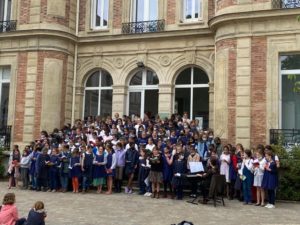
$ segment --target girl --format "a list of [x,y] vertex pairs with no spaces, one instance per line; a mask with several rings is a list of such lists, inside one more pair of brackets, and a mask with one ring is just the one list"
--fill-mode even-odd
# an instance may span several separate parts
[[70,173],[72,181],[73,193],[78,193],[79,191],[79,179],[81,176],[80,162],[79,149],[77,148],[75,148],[72,154],[72,156],[70,160]]
[[226,179],[226,180],[227,186],[226,184],[227,190],[227,196],[229,199],[229,187],[230,183],[229,172],[230,159],[229,148],[228,146],[224,146],[223,151],[223,152],[220,157],[221,164],[220,165],[220,173],[221,175],[225,175]]
[[20,152],[18,148],[18,145],[14,145],[13,151],[11,152],[9,160],[8,170],[9,180],[8,189],[11,189],[11,187],[16,187],[17,185],[18,179],[20,174],[19,169],[19,165],[21,158]]
[[22,189],[27,189],[29,184],[29,175],[30,159],[31,159],[29,153],[28,148],[25,148],[23,152],[23,154],[20,163],[21,173],[21,177],[23,185]]
[[[241,170],[241,167],[244,155],[244,150],[243,145],[238,143],[236,146],[236,153],[235,153],[237,160],[236,170],[239,171]],[[238,201],[243,201],[242,190],[242,180],[240,179],[240,175],[237,175],[237,176],[234,187],[236,192],[236,197],[240,200]]]
[[82,193],[85,193],[89,187],[92,181],[93,169],[93,164],[94,156],[92,150],[93,147],[90,145],[88,145],[86,151],[83,152],[81,158],[81,169],[83,178],[82,185]]
[[253,182],[253,172],[252,174],[253,168],[253,161],[251,158],[251,152],[248,148],[244,153],[244,157],[240,172],[243,188],[244,204],[252,204],[252,198],[251,189]]
[[229,195],[229,199],[232,200],[234,196],[235,189],[234,188],[237,177],[237,157],[235,153],[237,148],[233,147],[230,150],[230,157],[229,172],[230,186]]
[[54,148],[50,157],[50,163],[48,164],[50,167],[50,187],[49,191],[55,192],[57,191],[59,187],[58,188],[59,174],[59,168],[58,168],[60,164],[59,153],[59,152],[58,148]]
[[0,224],[7,225],[23,225],[26,220],[23,218],[19,219],[18,215],[18,211],[17,208],[15,204],[15,194],[13,193],[6,193],[3,199],[2,206],[0,212]]
[[266,163],[266,161],[264,157],[264,153],[263,149],[259,149],[256,153],[256,157],[257,159],[253,161],[254,169],[254,182],[253,186],[256,187],[256,191],[257,201],[256,206],[260,206],[258,205],[264,206],[264,202],[265,196],[264,190],[262,187],[262,182],[264,175],[264,171]]
[[35,170],[36,160],[38,156],[39,155],[41,150],[40,147],[36,146],[34,146],[33,151],[30,155],[31,157],[31,164],[29,173],[30,173],[31,186],[31,190],[35,190],[36,188],[36,181]]
[[119,142],[116,144],[115,151],[116,166],[115,171],[115,191],[118,193],[122,192],[121,191],[123,175],[123,173],[125,165],[125,155],[126,151],[125,151],[121,142]]
[[159,198],[160,184],[162,182],[162,178],[163,164],[162,157],[158,150],[156,146],[155,145],[152,151],[152,155],[149,160],[151,167],[149,176],[150,180],[152,183],[152,198]]
[[148,138],[148,144],[146,145],[146,149],[150,150],[152,152],[155,147],[155,143],[154,145],[153,140],[150,136],[150,138]]
[[262,188],[266,189],[268,192],[268,204],[264,207],[271,209],[275,208],[275,189],[277,188],[278,184],[278,178],[276,161],[273,158],[274,155],[273,155],[272,151],[266,149],[265,156],[267,162],[265,165],[265,169],[263,177],[262,186]]
[[113,179],[115,175],[116,160],[115,153],[113,153],[112,146],[109,144],[106,145],[106,150],[108,154],[107,157],[106,171],[107,179],[107,184],[108,192],[107,190],[106,194],[112,194],[112,191]]
[[107,163],[107,157],[102,146],[101,145],[98,149],[98,151],[95,156],[93,163],[94,167],[93,172],[93,186],[97,187],[97,193],[101,193],[102,191],[102,187],[105,183],[105,179],[106,173],[105,166]]
[[25,225],[45,225],[45,219],[47,215],[45,210],[44,207],[44,203],[40,201],[37,201],[34,205],[32,209],[30,210],[28,215],[27,222],[26,221]]
[[178,200],[182,200],[183,196],[183,181],[182,174],[186,173],[186,160],[184,154],[183,149],[181,145],[177,145],[176,148],[176,154],[174,155],[173,166],[173,173],[172,184],[174,189],[174,193],[176,193],[176,196]]
[[171,183],[173,174],[172,169],[173,157],[174,155],[170,153],[170,149],[169,147],[165,147],[164,150],[164,154],[162,155],[163,165],[163,176],[164,194],[165,199],[167,196],[167,191],[168,185],[171,194],[172,196],[172,185]]
[[69,145],[65,145],[64,144],[62,153],[60,155],[60,159],[61,163],[60,168],[60,180],[62,188],[62,192],[66,192],[68,187],[69,177],[69,169],[70,159],[71,157],[69,149]]
[[132,184],[134,176],[135,170],[137,169],[139,156],[138,157],[138,152],[135,148],[135,143],[131,141],[130,143],[129,141],[129,149],[126,151],[125,156],[125,173],[128,177],[128,183],[126,188],[125,189],[125,193],[130,194],[132,193]]
[[[189,147],[190,153],[187,160],[187,168],[190,172],[190,167],[189,163],[192,162],[200,162],[201,160],[200,155],[197,153],[195,148],[194,145],[190,145],[190,149]],[[198,183],[197,179],[189,179],[189,180],[191,184],[191,188],[192,188],[190,197],[196,198],[197,194],[197,183]]]
[[[141,149],[140,151],[139,164],[139,172],[138,176],[139,188],[139,194],[141,195],[145,195],[143,194],[148,193],[148,188],[146,183],[145,182],[145,181],[149,174],[150,169],[149,160],[147,156],[147,152],[149,152],[145,149]],[[151,196],[148,194],[144,196]]]

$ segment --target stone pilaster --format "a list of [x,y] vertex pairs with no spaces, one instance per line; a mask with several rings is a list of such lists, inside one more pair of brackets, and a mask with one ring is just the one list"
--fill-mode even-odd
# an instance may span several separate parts
[[173,99],[174,89],[174,85],[170,84],[160,84],[159,87],[159,102],[158,111],[161,118],[170,117],[173,111]]
[[116,114],[114,113],[118,113],[121,115],[126,115],[127,113],[126,105],[127,101],[127,94],[128,90],[127,86],[123,85],[113,85],[113,96],[112,115]]

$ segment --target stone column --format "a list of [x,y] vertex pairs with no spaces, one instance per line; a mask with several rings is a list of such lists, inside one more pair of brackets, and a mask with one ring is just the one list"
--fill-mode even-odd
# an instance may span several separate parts
[[170,117],[173,111],[173,107],[174,101],[173,97],[174,93],[174,85],[170,84],[160,84],[159,87],[159,101],[158,112],[161,118]]
[[126,115],[127,115],[127,97],[128,87],[124,85],[113,85],[113,92],[112,109],[112,115],[116,114],[114,113],[118,113],[121,115],[119,116]]
[[[84,107],[83,103],[84,93],[84,87],[82,86],[77,86],[75,90],[75,113],[74,117],[75,121],[77,119],[83,118],[84,115],[83,114]],[[74,122],[73,120],[72,122]]]
[[214,83],[212,82],[210,83],[209,84],[209,128],[214,128]]

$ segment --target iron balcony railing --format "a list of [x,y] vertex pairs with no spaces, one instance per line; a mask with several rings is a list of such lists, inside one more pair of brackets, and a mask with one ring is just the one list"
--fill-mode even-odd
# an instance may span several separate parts
[[270,129],[270,144],[281,144],[287,148],[292,148],[296,146],[299,146],[300,148],[300,129]]
[[5,32],[16,31],[17,23],[17,21],[15,20],[12,20],[8,21],[0,21],[0,33]]
[[8,149],[10,148],[11,140],[11,126],[3,126],[1,127],[0,128],[0,148]]
[[122,33],[125,34],[142,33],[155,32],[159,32],[164,31],[165,27],[165,20],[153,20],[151,21],[143,21],[137,22],[123,23],[122,26]]
[[284,9],[291,8],[300,8],[300,0],[272,0],[272,8],[276,9],[280,9],[280,8]]

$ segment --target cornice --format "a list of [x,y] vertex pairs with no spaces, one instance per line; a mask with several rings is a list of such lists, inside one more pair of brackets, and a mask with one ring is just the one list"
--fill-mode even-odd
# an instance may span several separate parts
[[221,24],[238,21],[243,21],[248,20],[246,21],[257,20],[262,20],[274,18],[295,16],[295,20],[298,15],[300,15],[300,8],[296,8],[292,9],[274,9],[266,10],[242,12],[225,14],[213,17],[213,18],[208,21],[208,24],[212,31],[213,33],[217,28],[217,27],[223,25]]

